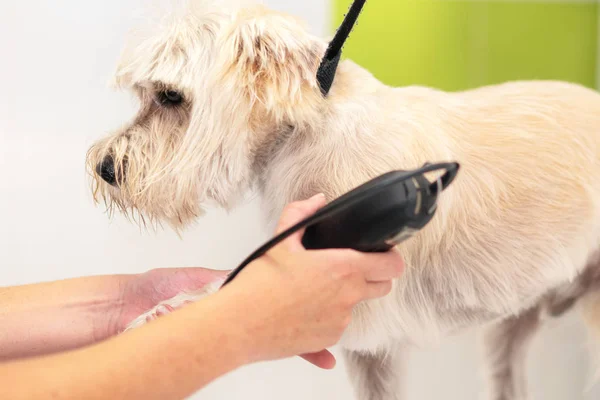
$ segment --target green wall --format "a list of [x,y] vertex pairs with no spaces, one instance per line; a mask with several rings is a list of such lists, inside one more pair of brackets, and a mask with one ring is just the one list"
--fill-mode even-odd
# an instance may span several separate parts
[[[558,79],[576,82],[596,88],[597,54],[599,45],[598,24],[600,9],[599,1],[577,2],[567,0],[563,2],[549,1],[488,1],[484,0],[464,1],[438,0],[368,0],[359,21],[345,47],[344,55],[365,67],[387,84],[398,86],[416,84],[431,86],[447,90],[458,90],[515,79]],[[332,30],[337,27],[348,10],[351,0],[334,0]]]

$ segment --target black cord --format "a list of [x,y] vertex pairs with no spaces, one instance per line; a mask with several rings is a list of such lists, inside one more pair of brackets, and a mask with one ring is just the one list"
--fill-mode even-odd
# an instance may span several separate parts
[[[296,224],[273,238],[260,247],[243,261],[237,268],[230,273],[224,282],[221,287],[223,287],[237,276],[241,270],[253,261],[263,255],[270,249],[297,231],[307,226],[321,221],[330,216],[328,210],[321,209],[308,218]],[[403,181],[413,178],[414,176],[442,169],[446,169],[446,173],[440,178],[442,192],[453,181],[457,174],[459,166],[457,163],[440,163],[436,164],[427,164],[422,167],[402,176]],[[366,197],[372,195],[372,191],[367,191],[356,197],[349,203],[345,205],[347,207],[362,200]],[[438,194],[437,190],[438,186],[432,183],[430,189]],[[397,180],[392,180],[381,187],[397,183]]]

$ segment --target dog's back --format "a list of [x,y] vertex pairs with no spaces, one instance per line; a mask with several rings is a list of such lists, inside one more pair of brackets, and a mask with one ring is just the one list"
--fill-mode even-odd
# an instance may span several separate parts
[[[348,350],[373,352],[394,347],[394,343],[413,342],[425,343],[467,327],[499,321],[489,347],[510,349],[506,342],[516,341],[512,349],[519,349],[536,329],[524,329],[531,321],[517,319],[531,309],[537,322],[542,312],[554,312],[562,306],[576,304],[585,296],[590,324],[600,328],[598,297],[591,296],[600,283],[600,266],[596,258],[600,244],[600,94],[579,85],[550,81],[511,82],[455,93],[420,87],[390,88],[381,84],[360,68],[352,64],[340,66],[338,85],[347,85],[332,89],[329,114],[320,140],[303,141],[297,138],[295,144],[274,158],[269,168],[265,192],[271,202],[282,205],[291,200],[309,195],[306,191],[323,191],[331,197],[337,196],[375,175],[393,169],[415,168],[426,162],[457,160],[462,168],[456,181],[441,198],[437,215],[431,223],[414,238],[399,247],[407,262],[406,275],[397,282],[395,291],[387,298],[360,305],[342,343]],[[350,367],[358,377],[365,372],[361,366],[369,362],[354,354]],[[509,352],[497,358],[510,368],[517,362],[514,354]],[[379,391],[384,383],[371,380],[372,391]],[[286,171],[287,183],[279,180],[277,171]],[[501,322],[506,318],[518,318],[507,325]],[[513,381],[501,383],[506,387],[513,385]],[[531,332],[521,337],[514,332]]]

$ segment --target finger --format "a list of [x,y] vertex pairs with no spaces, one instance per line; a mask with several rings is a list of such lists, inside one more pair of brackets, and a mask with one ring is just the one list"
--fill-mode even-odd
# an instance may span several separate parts
[[320,368],[325,369],[333,369],[336,364],[336,360],[332,353],[327,350],[323,350],[316,353],[312,353],[301,355],[302,358]]
[[384,253],[359,253],[357,256],[356,264],[363,272],[366,282],[377,282],[386,281],[400,277],[404,270],[404,261],[399,252],[396,248],[393,248]]
[[391,292],[393,285],[392,281],[390,279],[389,281],[373,282],[367,284],[364,299],[373,299],[383,297],[387,295]]
[[[287,205],[281,216],[276,229],[276,235],[281,233],[313,214],[327,203],[323,194],[318,194],[306,200],[294,202]],[[291,235],[283,241],[281,243],[291,250],[302,250],[301,239],[305,229],[303,228]]]

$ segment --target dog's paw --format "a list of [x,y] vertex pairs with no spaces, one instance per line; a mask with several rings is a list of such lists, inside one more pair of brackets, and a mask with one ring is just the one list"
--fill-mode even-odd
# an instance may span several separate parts
[[198,291],[187,293],[181,293],[172,298],[162,302],[153,308],[137,317],[127,325],[123,332],[126,332],[132,329],[138,328],[160,317],[170,313],[189,304],[197,301],[207,296],[216,292],[222,284],[221,280],[209,284]]
[[191,303],[191,301],[187,301],[177,306],[171,305],[168,301],[162,303],[158,305],[152,309],[139,316],[128,324],[124,331],[125,332],[132,329],[137,328],[150,322],[164,315],[168,314],[172,312],[176,309],[182,307],[187,304]]

